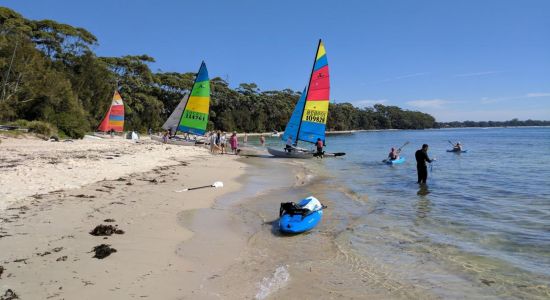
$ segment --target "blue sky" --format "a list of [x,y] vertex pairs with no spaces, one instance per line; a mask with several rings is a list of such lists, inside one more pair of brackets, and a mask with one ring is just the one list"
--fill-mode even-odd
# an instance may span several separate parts
[[228,80],[232,87],[244,82],[254,82],[263,90],[291,88],[300,91],[307,83],[318,38],[324,39],[331,72],[331,100],[363,106],[378,103],[427,112],[435,116],[438,121],[467,120],[550,119],[550,0],[508,0],[415,1],[409,0],[317,1],[224,1],[220,0],[202,1],[134,1],[104,0],[87,1],[61,0],[3,0],[0,5],[14,9],[29,19],[50,19],[88,29],[100,40],[94,51],[103,56],[119,56],[129,54],[148,54],[156,59],[151,69],[165,71],[196,72],[202,59],[206,61],[211,76],[219,76]]

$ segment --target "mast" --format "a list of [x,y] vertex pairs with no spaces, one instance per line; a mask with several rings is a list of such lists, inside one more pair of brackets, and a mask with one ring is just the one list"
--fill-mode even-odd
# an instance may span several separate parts
[[[201,64],[197,73],[193,84],[189,92],[189,97],[191,97],[191,94],[195,85],[197,82],[198,76],[203,66],[204,64],[205,66],[204,59],[201,63]],[[176,129],[174,133],[174,136],[176,136],[177,132],[186,109],[187,105],[189,104],[189,100],[188,100],[185,105],[183,109],[182,113],[177,124]]]
[[320,38],[319,40],[317,49],[315,53],[314,60],[308,83],[308,87],[306,91],[306,94],[303,108],[302,109],[302,114],[300,118],[300,121],[296,135],[296,140],[294,144],[295,145],[297,145],[298,141],[298,137],[300,132],[301,127],[306,104],[307,102],[307,97],[309,92],[312,76],[315,68],[315,64],[317,60],[317,55],[322,41]]

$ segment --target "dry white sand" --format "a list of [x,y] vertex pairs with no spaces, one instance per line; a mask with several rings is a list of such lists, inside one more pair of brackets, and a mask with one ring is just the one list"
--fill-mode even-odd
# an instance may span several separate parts
[[[71,143],[54,143],[35,140],[8,140],[1,144],[3,164],[17,165],[4,168],[10,175],[2,174],[3,196],[9,191],[11,205],[0,212],[0,295],[11,289],[23,299],[175,299],[216,298],[216,295],[203,290],[204,283],[234,262],[246,244],[245,235],[239,233],[239,223],[230,218],[218,217],[204,221],[204,232],[192,232],[182,225],[193,221],[201,210],[209,210],[218,197],[241,188],[236,179],[244,173],[244,165],[235,160],[236,156],[213,156],[198,148],[157,145],[135,145],[122,140],[78,141]],[[115,225],[125,233],[106,237],[89,235],[90,231],[98,224]],[[107,244],[118,251],[103,259],[93,258],[92,248],[101,244]],[[215,181],[224,181],[224,187],[220,189],[209,188],[179,193],[173,191],[183,188],[210,184]],[[202,235],[201,239],[191,245],[185,243],[195,235]],[[37,194],[59,189],[63,190],[41,195]],[[139,171],[155,168],[143,174]]]
[[181,147],[161,144],[145,140],[138,143],[123,139],[91,139],[75,140],[71,142],[50,142],[35,138],[6,138],[0,145],[0,211],[13,202],[37,194],[43,194],[58,190],[74,189],[101,180],[112,180],[128,174],[148,171],[156,167],[178,164],[178,161],[196,157],[210,156],[205,149],[194,147]]

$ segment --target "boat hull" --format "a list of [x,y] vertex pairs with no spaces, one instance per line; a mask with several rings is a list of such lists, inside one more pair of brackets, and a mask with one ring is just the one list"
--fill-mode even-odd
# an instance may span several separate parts
[[[176,145],[183,146],[193,146],[195,145],[195,141],[190,141],[174,139],[168,139],[167,143],[166,144]],[[150,135],[151,140],[162,143],[164,143],[163,138],[159,136],[156,136],[152,135],[151,137]]]
[[447,152],[460,153],[467,153],[468,150],[463,150],[457,151],[459,150],[449,149],[451,150],[447,150]]
[[[310,230],[317,226],[321,220],[323,215],[322,209],[318,209],[308,214],[303,216],[298,214],[294,215],[286,214],[286,213],[281,216],[279,220],[279,230],[284,233],[291,234],[296,234],[305,232]],[[311,200],[306,198],[297,205],[303,207]]]
[[386,162],[385,163],[389,165],[401,164],[405,162],[407,160],[403,157],[399,157],[398,159],[394,160],[386,160]]
[[278,157],[287,158],[308,159],[313,158],[315,153],[311,152],[295,151],[289,152],[268,147],[267,149],[268,153],[274,156]]

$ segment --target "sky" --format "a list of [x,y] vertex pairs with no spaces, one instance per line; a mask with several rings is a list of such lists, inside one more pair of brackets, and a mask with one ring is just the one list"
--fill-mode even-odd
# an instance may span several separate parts
[[196,72],[202,60],[206,62],[211,77],[220,76],[235,87],[242,83],[256,83],[261,90],[285,89],[302,90],[309,79],[318,39],[324,39],[331,75],[331,101],[338,103],[348,102],[361,107],[378,103],[431,113],[438,121],[534,119],[550,120],[550,0],[437,0],[289,1],[233,0],[186,1],[104,0],[85,1],[63,0],[0,0],[0,5],[13,9],[30,19],[49,19],[87,29],[99,39],[94,51],[101,56],[114,56],[148,54],[157,60],[151,64],[152,71]]

